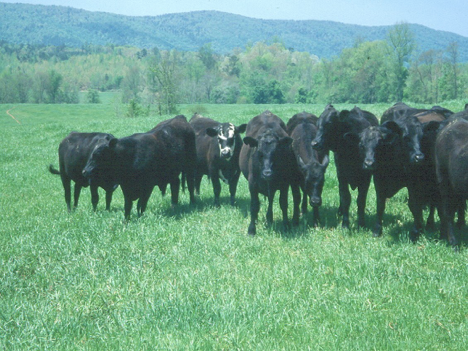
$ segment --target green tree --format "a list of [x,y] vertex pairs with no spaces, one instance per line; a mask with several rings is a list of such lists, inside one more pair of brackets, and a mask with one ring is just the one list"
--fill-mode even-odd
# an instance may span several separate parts
[[211,43],[208,43],[204,45],[198,50],[198,56],[202,62],[205,66],[207,70],[211,70],[214,69],[217,61],[216,60],[214,50],[213,52]]
[[52,69],[49,73],[48,81],[47,82],[45,86],[45,93],[46,93],[48,97],[47,102],[52,103],[56,103],[60,101],[58,101],[59,95],[59,91],[61,84],[63,80],[63,76],[59,73]]
[[165,114],[170,114],[177,113],[177,105],[180,79],[179,74],[179,53],[175,50],[163,52],[160,59],[154,64],[150,68],[154,75],[158,84],[159,91],[159,112]]
[[401,23],[396,25],[391,29],[390,29],[387,35],[387,41],[389,49],[390,67],[390,71],[391,87],[393,91],[392,97],[397,101],[403,101],[403,94],[408,74],[407,64],[415,47],[414,35],[410,29],[408,23]]

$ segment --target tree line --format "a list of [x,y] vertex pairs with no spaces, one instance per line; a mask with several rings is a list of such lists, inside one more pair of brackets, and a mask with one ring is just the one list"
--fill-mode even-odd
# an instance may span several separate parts
[[156,47],[150,50],[131,47],[84,45],[80,48],[21,45],[0,42],[0,103],[79,103],[79,91],[92,91],[87,102],[98,102],[95,91],[120,91],[122,102],[156,107],[160,113],[175,113],[179,103],[253,103],[257,104],[280,103],[386,103],[404,100],[419,103],[437,104],[438,102],[455,99],[465,99],[468,95],[468,64],[459,62],[458,46],[456,42],[448,43],[446,50],[433,50],[418,52],[414,36],[407,24],[401,23],[394,26],[388,33],[386,40],[372,42],[357,40],[353,47],[345,49],[337,56],[330,59],[323,59],[306,52],[299,52],[285,46],[280,38],[274,38],[269,42],[250,43],[225,55],[217,54],[209,43],[202,46],[195,52],[185,52],[174,50],[160,50]]

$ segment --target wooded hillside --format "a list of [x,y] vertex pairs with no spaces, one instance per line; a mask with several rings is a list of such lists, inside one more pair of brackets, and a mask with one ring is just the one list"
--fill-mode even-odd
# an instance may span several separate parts
[[[219,54],[226,54],[237,48],[241,48],[263,41],[268,42],[281,41],[286,48],[302,52],[308,52],[322,58],[329,58],[339,55],[343,49],[352,47],[358,41],[367,41],[384,40],[391,26],[359,26],[327,21],[262,20],[222,12],[206,11],[173,14],[151,17],[134,17],[98,12],[92,12],[66,7],[0,3],[0,39],[17,44],[33,44],[80,47],[86,44],[101,45],[109,44],[130,46],[149,49],[156,47],[163,50],[195,51],[207,43],[211,43],[213,50]],[[444,50],[449,42],[457,42],[459,46],[459,62],[468,62],[468,38],[453,33],[438,31],[420,25],[410,24],[419,52],[430,50]]]

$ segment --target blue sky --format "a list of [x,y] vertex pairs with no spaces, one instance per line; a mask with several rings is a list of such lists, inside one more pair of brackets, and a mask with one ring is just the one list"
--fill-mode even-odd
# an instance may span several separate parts
[[133,16],[155,16],[164,14],[204,10],[214,10],[243,15],[248,17],[268,19],[315,20],[328,20],[352,24],[369,25],[391,25],[401,22],[421,24],[434,29],[452,32],[468,37],[468,0],[446,0],[442,1],[420,0],[194,0],[133,0],[129,1],[111,0],[0,0],[0,2],[18,3],[16,2],[35,4],[68,6],[93,11],[100,11]]

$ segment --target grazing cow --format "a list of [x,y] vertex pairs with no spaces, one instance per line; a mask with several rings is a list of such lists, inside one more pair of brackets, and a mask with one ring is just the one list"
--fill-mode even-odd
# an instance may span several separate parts
[[357,200],[358,212],[358,224],[361,228],[365,226],[365,208],[367,195],[371,180],[372,174],[368,170],[363,169],[359,151],[359,134],[365,129],[371,126],[377,126],[378,122],[377,118],[369,112],[365,112],[357,107],[354,107],[351,111],[345,110],[339,112],[331,105],[327,105],[324,111],[319,118],[317,135],[312,142],[312,147],[317,150],[332,150],[334,155],[339,185],[340,202],[339,213],[343,215],[342,227],[349,228],[349,211],[351,200],[349,185],[353,190],[358,188],[358,196]]
[[121,187],[124,195],[125,205],[125,218],[129,219],[133,201],[138,199],[137,210],[138,216],[141,216],[144,212],[153,189],[156,185],[163,190],[169,183],[171,188],[171,199],[172,205],[176,205],[178,201],[180,182],[179,176],[182,171],[186,174],[191,203],[195,202],[194,195],[194,175],[196,159],[195,133],[185,117],[181,115],[160,123],[149,132],[134,134],[130,136],[118,139],[114,138],[110,140],[108,144],[96,148],[83,171],[84,176],[92,180],[100,171],[110,174]]
[[310,205],[313,209],[313,225],[317,226],[320,221],[319,211],[322,201],[321,196],[325,179],[325,172],[329,163],[329,159],[328,152],[313,150],[311,143],[317,132],[316,122],[319,118],[309,113],[303,112],[293,116],[287,123],[288,134],[293,138],[292,146],[296,159],[300,176],[300,185],[303,193],[302,210],[303,215],[307,212],[308,203],[307,198],[309,198]]
[[299,185],[299,176],[295,159],[291,146],[292,138],[288,136],[284,122],[277,116],[267,111],[255,117],[248,123],[239,161],[241,170],[248,182],[251,199],[251,219],[247,234],[256,235],[256,222],[260,208],[259,193],[268,197],[267,222],[271,224],[273,220],[273,213],[272,209],[274,197],[277,190],[280,190],[280,205],[283,216],[283,223],[285,228],[289,227],[287,210],[288,206],[288,189],[291,184],[294,204],[293,217],[293,224],[297,225],[299,221],[300,192]]
[[75,184],[74,189],[74,204],[73,208],[77,207],[82,187],[90,186],[93,209],[96,210],[99,200],[98,187],[102,187],[106,192],[106,209],[109,210],[113,192],[118,185],[104,174],[97,174],[94,180],[90,182],[83,176],[82,172],[94,150],[102,146],[108,145],[109,141],[114,138],[111,134],[101,133],[85,133],[71,132],[67,137],[63,139],[59,146],[59,170],[57,170],[50,164],[49,169],[50,173],[60,175],[64,189],[66,202],[68,211],[71,211],[71,181],[73,180]]
[[214,202],[216,207],[220,206],[219,200],[221,189],[220,179],[229,185],[230,197],[230,203],[234,206],[237,186],[240,175],[239,160],[239,156],[242,145],[242,140],[240,134],[245,132],[246,124],[236,126],[231,123],[221,123],[209,118],[196,114],[191,118],[190,123],[196,133],[197,165],[195,175],[195,190],[199,194],[201,181],[204,174],[208,175],[212,182],[214,194]]
[[436,173],[442,199],[441,212],[441,237],[448,238],[449,243],[454,247],[459,243],[454,234],[453,223],[455,211],[465,207],[465,203],[468,196],[468,179],[466,175],[468,171],[468,121],[461,118],[448,124],[438,135],[436,140],[435,157]]

